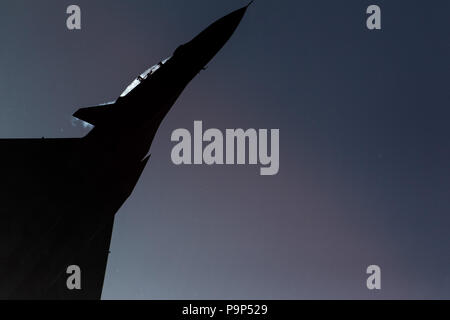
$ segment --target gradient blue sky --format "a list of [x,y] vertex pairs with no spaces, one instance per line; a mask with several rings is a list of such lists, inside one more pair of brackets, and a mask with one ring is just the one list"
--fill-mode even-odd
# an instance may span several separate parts
[[[404,298],[450,298],[450,171],[449,118],[450,34],[448,1],[327,0],[255,1],[234,36],[203,73],[190,84],[162,124],[152,146],[152,157],[134,192],[116,218],[104,290],[103,299],[199,299]],[[247,3],[240,0],[216,1],[199,0],[67,1],[46,0],[35,2],[18,0],[3,5],[0,15],[0,97],[0,137],[81,137],[88,131],[72,125],[71,114],[79,108],[114,100],[138,74],[167,56],[219,17]],[[280,173],[274,177],[260,176],[258,166],[173,166],[170,157],[170,134],[177,128],[192,128],[193,120],[202,120],[205,128],[280,128]],[[382,9],[382,31],[370,32],[365,27],[366,7],[377,3]],[[370,263],[382,266],[382,291],[367,291],[365,270]],[[82,31],[67,31],[65,10],[69,4],[78,4],[82,11]]]

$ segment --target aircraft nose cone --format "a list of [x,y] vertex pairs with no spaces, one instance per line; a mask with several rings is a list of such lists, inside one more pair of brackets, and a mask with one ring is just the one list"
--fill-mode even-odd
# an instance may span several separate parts
[[207,64],[222,48],[232,35],[240,23],[248,7],[246,6],[234,11],[216,21],[203,31],[190,42],[185,45],[189,49],[191,57],[199,62],[203,66]]
[[205,30],[213,34],[214,34],[224,42],[228,41],[240,23],[247,10],[247,6],[243,7],[243,8],[236,10],[224,17],[218,20]]

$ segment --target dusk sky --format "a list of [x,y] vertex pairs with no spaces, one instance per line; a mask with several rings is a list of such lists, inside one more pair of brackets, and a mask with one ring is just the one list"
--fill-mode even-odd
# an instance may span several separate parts
[[[256,0],[250,8],[234,35],[209,65],[188,86],[161,125],[151,148],[152,156],[133,193],[116,216],[102,299],[358,299],[401,298],[450,299],[450,89],[450,42],[449,1],[325,0],[278,1]],[[70,116],[78,109],[115,100],[135,77],[171,54],[181,44],[187,42],[215,20],[248,3],[241,0],[163,0],[29,1],[17,0],[3,4],[0,15],[0,138],[82,137],[89,131]],[[275,176],[260,176],[259,165],[173,165],[171,133],[180,127],[193,131],[194,120],[202,120],[204,128],[280,129],[280,171]],[[382,30],[371,31],[366,28],[366,7],[376,3],[382,10]],[[82,30],[68,31],[66,8],[73,3],[81,7]],[[382,274],[382,290],[368,291],[366,267],[379,264]]]

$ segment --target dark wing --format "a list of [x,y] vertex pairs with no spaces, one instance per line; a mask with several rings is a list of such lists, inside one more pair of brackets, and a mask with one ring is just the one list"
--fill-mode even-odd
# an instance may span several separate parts
[[[27,139],[25,140],[0,140],[0,145],[3,155],[0,159],[0,172],[2,179],[0,186],[0,265],[0,299],[99,299],[101,296],[115,214],[131,193],[149,158],[135,164],[122,167],[107,167],[103,152],[94,153],[83,139]],[[81,290],[68,290],[67,279],[72,275],[67,273],[67,268],[74,265],[81,269]]]

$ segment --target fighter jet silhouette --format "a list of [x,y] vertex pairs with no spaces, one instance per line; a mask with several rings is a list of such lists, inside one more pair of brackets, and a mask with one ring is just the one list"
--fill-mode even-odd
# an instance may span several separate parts
[[[1,181],[0,186],[0,299],[101,299],[103,284],[115,214],[131,194],[149,159],[148,153],[158,128],[167,113],[188,84],[222,48],[232,35],[246,12],[248,5],[218,20],[189,42],[177,48],[171,57],[150,68],[131,83],[115,102],[104,105],[80,109],[74,113],[75,117],[94,126],[85,137],[65,139],[0,139],[2,154],[0,158]],[[81,289],[73,288],[67,283],[71,281],[68,266],[78,266],[81,271]]]

